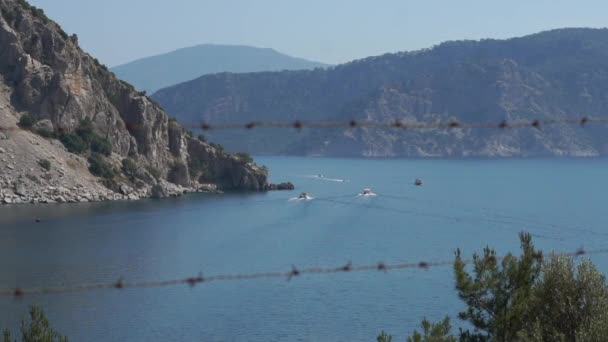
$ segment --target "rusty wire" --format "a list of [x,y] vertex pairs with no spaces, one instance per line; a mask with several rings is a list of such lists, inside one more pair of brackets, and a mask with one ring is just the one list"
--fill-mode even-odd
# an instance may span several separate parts
[[[253,273],[221,274],[204,277],[202,273],[192,277],[171,279],[155,281],[141,281],[127,282],[121,278],[114,282],[53,287],[27,288],[10,288],[0,289],[0,296],[21,298],[27,295],[43,295],[85,292],[108,289],[120,290],[130,288],[143,288],[162,287],[178,285],[185,285],[194,286],[198,284],[211,282],[277,278],[288,280],[307,274],[325,275],[367,271],[376,271],[387,272],[391,270],[412,269],[419,269],[428,270],[429,268],[453,265],[453,261],[429,261],[394,263],[390,264],[382,262],[374,264],[354,265],[350,262],[341,266],[326,268],[316,267],[300,269],[294,266],[288,271],[260,272]],[[573,252],[557,253],[550,253],[550,256],[560,256],[575,257],[594,254],[608,254],[608,248],[589,250],[579,248]],[[542,261],[544,255],[540,252],[534,255],[535,259]],[[493,257],[497,260],[508,258],[510,254]],[[465,264],[471,264],[473,259],[463,260]]]
[[[385,128],[399,129],[404,131],[413,130],[413,131],[439,129],[511,129],[529,127],[540,129],[545,126],[570,125],[604,124],[608,123],[608,117],[595,117],[583,116],[576,118],[550,119],[542,120],[537,119],[527,120],[517,120],[511,121],[503,120],[499,122],[463,122],[455,120],[445,121],[409,122],[398,120],[389,122],[348,120],[344,121],[254,121],[242,123],[228,123],[224,124],[200,123],[184,123],[182,126],[189,129],[200,129],[206,131],[243,129],[244,130],[252,130],[255,128],[270,128],[293,129],[299,131],[303,129],[356,128],[368,128],[372,129]],[[17,130],[19,127],[0,127],[0,131],[6,131]],[[135,127],[137,124],[126,123],[127,127]]]
[[250,130],[256,128],[283,128],[300,130],[306,128],[316,129],[333,128],[389,128],[407,130],[448,129],[458,128],[465,129],[508,129],[528,127],[539,129],[544,126],[557,125],[579,125],[583,126],[592,123],[608,123],[608,118],[602,117],[590,117],[585,116],[578,118],[553,119],[541,120],[524,120],[508,121],[504,120],[495,123],[491,122],[461,122],[456,120],[428,122],[408,122],[397,120],[390,122],[362,121],[353,120],[343,121],[254,121],[246,123],[210,124],[211,123],[189,124],[183,124],[184,127],[192,129],[213,130],[228,130],[241,129]]

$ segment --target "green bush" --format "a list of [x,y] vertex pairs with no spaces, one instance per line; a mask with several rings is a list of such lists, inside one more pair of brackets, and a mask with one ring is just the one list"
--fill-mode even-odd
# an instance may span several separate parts
[[90,143],[93,138],[94,134],[95,136],[94,130],[93,123],[90,118],[85,118],[81,120],[80,119],[79,126],[76,128],[75,133],[82,138],[85,142]]
[[381,331],[381,332],[377,337],[377,342],[392,342],[392,337],[393,336],[389,335],[383,331]]
[[45,138],[57,138],[57,136],[55,132],[42,128],[40,128],[36,130],[36,132],[37,134]]
[[240,153],[236,153],[237,158],[238,158],[246,163],[250,163],[253,162],[253,158],[247,153],[243,152],[238,152]]
[[47,171],[49,171],[51,168],[51,162],[47,159],[42,159],[38,161],[38,163],[41,167]]
[[23,114],[20,118],[18,124],[21,128],[28,129],[32,127],[36,122],[35,118],[29,114]]
[[415,331],[407,340],[411,342],[453,342],[530,341],[536,342],[553,341],[605,341],[608,333],[608,287],[604,277],[588,259],[576,263],[572,257],[556,256],[545,258],[541,251],[535,249],[530,234],[520,233],[522,255],[518,257],[511,254],[499,258],[493,249],[486,247],[481,255],[475,253],[470,267],[457,249],[454,267],[457,294],[466,306],[465,310],[459,313],[458,317],[474,329],[460,329],[458,336],[450,335],[450,323],[447,317],[441,322],[433,324],[425,319],[422,324],[422,333]]
[[137,165],[132,159],[126,158],[122,160],[122,170],[124,174],[128,177],[132,179],[134,179],[137,173]]
[[207,142],[207,138],[204,135],[200,134],[202,135],[198,135],[198,140],[202,142]]
[[78,154],[82,154],[89,149],[89,144],[78,135],[73,133],[66,133],[61,135],[60,140],[65,147],[70,152]]
[[106,179],[112,179],[116,176],[116,172],[112,166],[112,165],[107,162],[102,155],[98,154],[93,154],[88,158],[89,164],[89,171],[94,175]]
[[108,139],[107,138],[103,138],[97,135],[98,134],[94,134],[89,138],[91,139],[90,144],[90,148],[92,152],[102,154],[106,156],[110,156],[112,153],[112,145]]
[[[30,320],[29,325],[22,318],[20,326],[21,340],[25,342],[67,342],[67,338],[51,328],[50,324],[42,309],[36,306],[30,306],[29,312]],[[11,332],[6,328],[3,333],[3,342],[11,342],[12,339]]]
[[162,175],[162,172],[158,169],[152,166],[147,166],[146,169],[150,174],[151,175],[157,180],[161,179]]
[[210,146],[214,147],[216,149],[220,152],[223,152],[224,150],[224,149],[223,145],[222,145],[218,143],[210,143]]
[[109,140],[98,135],[94,131],[93,123],[88,117],[80,121],[78,126],[73,133],[65,133],[60,136],[60,140],[70,152],[78,154],[84,154],[89,151],[107,156],[110,156],[112,152],[112,145]]

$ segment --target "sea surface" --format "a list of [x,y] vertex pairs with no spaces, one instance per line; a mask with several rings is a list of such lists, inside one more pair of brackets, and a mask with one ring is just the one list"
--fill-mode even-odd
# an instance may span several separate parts
[[[190,276],[291,270],[293,266],[300,268],[386,263],[452,261],[457,247],[468,257],[489,244],[501,254],[519,249],[518,233],[523,230],[533,234],[536,246],[548,251],[567,252],[608,247],[608,159],[502,160],[405,160],[266,157],[257,160],[271,169],[271,181],[293,181],[297,191],[221,195],[193,194],[174,199],[82,204],[0,206],[0,288],[64,286],[93,283],[170,279]],[[455,316],[464,308],[455,291],[451,265],[437,267],[300,276],[290,280],[279,278],[208,282],[192,287],[181,285],[153,288],[117,289],[0,299],[0,327],[16,329],[29,304],[41,304],[54,327],[74,341],[373,341],[382,329],[402,341],[425,317],[434,320],[450,315],[454,326],[462,325]],[[602,272],[608,273],[608,256],[600,254],[590,256]],[[372,188],[377,197],[356,196],[364,188]],[[314,198],[306,201],[292,200],[303,190]],[[417,177],[425,181],[421,187],[413,184]]]

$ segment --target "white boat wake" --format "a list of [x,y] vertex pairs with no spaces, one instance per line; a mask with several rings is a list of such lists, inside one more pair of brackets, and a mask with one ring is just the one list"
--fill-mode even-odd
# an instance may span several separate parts
[[311,196],[308,196],[304,198],[300,197],[294,197],[289,199],[288,201],[307,201],[312,200],[315,198]]
[[345,182],[349,182],[348,180],[336,178],[330,178],[326,177],[321,174],[317,174],[319,175],[307,175],[301,176],[307,178],[311,178],[325,181],[338,182],[342,183]]

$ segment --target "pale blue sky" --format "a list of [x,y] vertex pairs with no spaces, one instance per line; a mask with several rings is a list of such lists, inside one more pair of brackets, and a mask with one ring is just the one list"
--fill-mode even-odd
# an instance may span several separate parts
[[112,66],[140,58],[202,43],[239,44],[273,48],[287,54],[329,63],[338,63],[381,53],[418,49],[431,46],[445,40],[514,37],[554,28],[571,27],[608,27],[608,0],[508,0],[504,1],[482,0],[309,0],[302,1],[276,0],[169,0],[29,0],[33,5],[43,8],[49,17],[59,22],[68,33],[77,33],[82,47],[108,65]]

